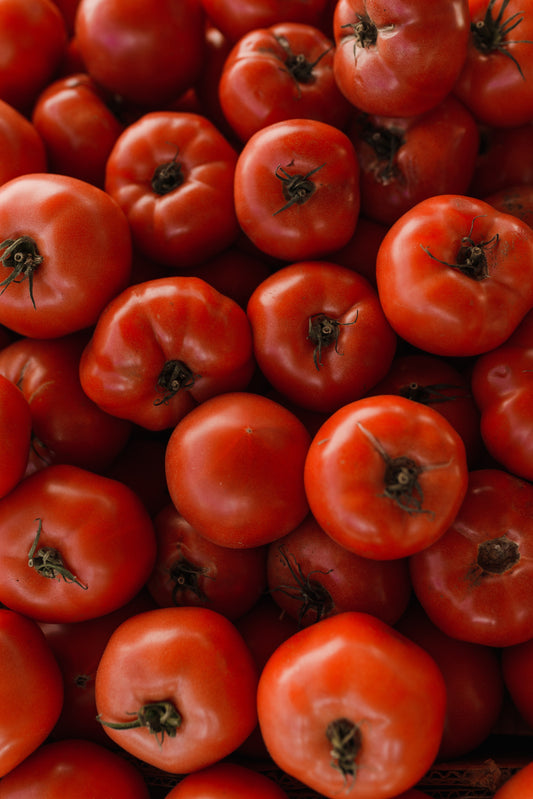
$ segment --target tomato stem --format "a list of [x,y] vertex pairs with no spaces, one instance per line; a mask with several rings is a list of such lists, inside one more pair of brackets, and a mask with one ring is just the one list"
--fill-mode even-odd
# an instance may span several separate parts
[[180,556],[171,566],[169,570],[169,574],[173,583],[172,596],[172,600],[175,605],[179,605],[178,598],[179,592],[191,591],[199,600],[204,601],[208,599],[208,597],[199,584],[199,577],[204,576],[208,577],[208,569],[196,566],[184,557]]
[[420,246],[429,257],[443,265],[456,269],[466,276],[474,280],[479,281],[486,279],[489,273],[486,250],[497,245],[499,241],[499,234],[497,233],[489,239],[476,243],[472,238],[472,234],[474,223],[478,217],[474,217],[472,221],[469,233],[462,237],[455,263],[448,262],[440,259],[433,255],[429,249],[421,244]]
[[520,559],[520,553],[518,544],[504,535],[500,537],[484,541],[478,546],[477,563],[477,570],[481,570],[481,576],[489,574],[489,575],[502,574],[514,567]]
[[426,405],[427,405],[467,398],[471,395],[467,392],[461,393],[461,386],[450,384],[434,384],[422,385],[414,381],[399,388],[399,395]]
[[28,554],[28,566],[35,569],[38,574],[44,577],[52,579],[61,576],[65,582],[74,583],[81,587],[82,589],[87,590],[88,586],[84,584],[65,567],[60,553],[55,548],[47,547],[41,547],[36,551],[42,529],[42,518],[35,519],[38,523],[37,532]]
[[308,318],[308,338],[312,343],[316,345],[313,351],[313,359],[316,368],[318,372],[323,364],[321,363],[322,348],[334,344],[335,353],[340,354],[338,348],[338,340],[341,326],[348,326],[356,323],[358,316],[358,311],[356,311],[355,319],[350,322],[340,322],[322,313],[315,314]]
[[280,165],[276,168],[275,175],[282,183],[283,196],[288,201],[279,209],[273,215],[275,216],[295,204],[300,205],[304,204],[313,195],[317,188],[314,182],[310,178],[326,164],[322,164],[304,175],[300,174],[290,174]]
[[361,732],[358,726],[346,718],[339,718],[329,723],[326,730],[326,736],[331,745],[331,766],[340,771],[343,776],[345,783],[350,779],[355,779],[357,769],[356,760],[362,745],[362,739]]
[[117,730],[124,730],[145,727],[158,739],[160,745],[163,743],[165,735],[171,738],[175,737],[177,733],[177,729],[181,726],[182,718],[172,702],[166,700],[159,702],[149,703],[141,707],[138,712],[130,714],[136,717],[128,722],[114,722],[104,721],[99,715],[97,719],[102,725]]
[[14,239],[7,239],[0,243],[0,250],[4,248],[4,253],[0,257],[0,261],[4,267],[12,269],[11,274],[0,283],[2,287],[1,295],[11,283],[21,283],[27,279],[30,297],[33,307],[36,308],[33,291],[33,281],[34,273],[37,268],[43,261],[43,257],[39,252],[36,244],[34,240],[28,236],[24,235]]
[[177,160],[178,150],[173,159],[157,166],[152,177],[151,186],[154,192],[160,195],[164,195],[169,193],[183,184],[185,180],[181,164]]
[[[281,47],[285,55],[284,59],[280,58],[275,52],[274,55],[284,64],[285,70],[295,82],[298,94],[298,100],[301,96],[301,91],[300,84],[312,84],[316,79],[313,70],[327,53],[332,50],[333,45],[324,51],[312,62],[307,59],[304,53],[294,53],[288,40],[284,35],[273,36],[280,47]],[[273,52],[266,48],[262,48],[263,51]]]
[[503,21],[503,16],[510,0],[503,0],[499,11],[496,17],[492,16],[496,0],[490,0],[483,19],[471,23],[472,35],[475,47],[483,53],[488,54],[497,52],[509,58],[516,66],[523,80],[526,78],[518,61],[507,48],[509,44],[528,43],[533,43],[529,40],[508,40],[504,38],[524,20],[524,12],[516,12]]
[[[283,561],[288,568],[297,585],[283,585],[275,586],[271,591],[280,591],[290,597],[301,602],[297,620],[300,627],[307,612],[314,612],[315,616],[314,621],[318,621],[328,615],[334,607],[334,603],[330,593],[321,583],[316,580],[311,579],[311,575],[316,574],[328,575],[332,570],[323,571],[318,569],[310,571],[306,576],[300,564],[296,559],[294,555],[290,556],[281,545],[278,550]],[[290,562],[292,557],[294,563]]]
[[343,28],[351,28],[354,41],[354,56],[356,47],[364,48],[368,48],[376,45],[378,35],[378,31],[376,26],[367,14],[357,14],[354,22],[347,23],[341,26]]
[[161,371],[157,381],[157,388],[162,390],[165,396],[155,399],[153,405],[167,404],[181,389],[188,389],[194,385],[196,377],[187,365],[182,360],[170,360],[165,363]]
[[366,115],[361,115],[361,121],[360,138],[372,148],[376,156],[378,162],[373,170],[376,180],[383,185],[386,185],[398,176],[399,170],[395,162],[396,153],[404,145],[405,141],[400,132],[376,125],[371,122]]

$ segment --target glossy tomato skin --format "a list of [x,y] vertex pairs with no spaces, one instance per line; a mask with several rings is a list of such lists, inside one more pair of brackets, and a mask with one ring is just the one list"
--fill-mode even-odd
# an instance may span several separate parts
[[0,439],[2,443],[0,450],[0,498],[9,493],[24,476],[30,451],[32,427],[32,417],[28,401],[20,389],[1,373],[0,378]]
[[317,258],[346,244],[355,231],[360,206],[358,161],[352,144],[344,132],[326,123],[308,119],[294,119],[272,124],[260,129],[247,140],[239,155],[235,169],[234,195],[236,214],[243,232],[260,251],[284,261],[294,261]]
[[111,301],[100,316],[91,337],[80,359],[79,371],[82,389],[103,410],[152,430],[162,430],[173,427],[187,413],[199,403],[224,392],[244,390],[250,381],[255,368],[250,324],[244,310],[233,300],[223,295],[202,279],[177,275],[132,285]]
[[467,465],[464,444],[455,429],[434,409],[397,395],[378,395],[361,399],[343,406],[326,420],[312,440],[305,463],[304,479],[310,509],[319,524],[337,543],[364,557],[388,560],[411,555],[439,539],[453,520],[463,500],[467,486]]
[[29,119],[7,102],[0,100],[0,144],[3,156],[0,165],[0,184],[26,173],[39,172],[46,172],[48,167],[47,156],[44,143],[36,128]]
[[[364,613],[346,612],[321,621],[300,631],[279,646],[263,668],[258,685],[258,717],[265,742],[273,759],[279,767],[317,792],[333,799],[343,792],[357,799],[388,799],[415,785],[435,759],[443,729],[446,698],[443,678],[434,660],[422,649],[373,616]],[[351,749],[335,738],[347,735]],[[347,758],[339,763],[340,754]]]
[[256,29],[268,27],[279,23],[294,22],[315,26],[320,23],[326,4],[326,0],[263,0],[219,0],[202,0],[203,5],[210,20],[230,41],[235,42],[247,33]]
[[93,618],[116,609],[132,598],[146,582],[155,561],[156,545],[152,522],[140,499],[127,487],[118,482],[75,466],[56,464],[42,469],[21,481],[0,503],[0,520],[2,547],[1,561],[4,577],[0,591],[0,599],[5,605],[40,621],[57,622],[73,622]]
[[117,0],[80,0],[75,20],[75,35],[82,58],[91,77],[108,90],[141,107],[152,108],[163,106],[176,98],[192,86],[200,73],[204,48],[205,13],[198,0],[163,0],[155,6],[148,0],[134,0],[126,6]]
[[333,22],[336,45],[334,64],[335,75],[340,89],[355,107],[367,113],[390,117],[418,115],[434,107],[446,97],[453,88],[466,57],[470,21],[467,0],[459,0],[431,6],[422,0],[385,5],[377,0],[339,0],[335,7]]
[[436,195],[418,203],[398,219],[389,229],[378,251],[376,270],[378,292],[385,315],[398,334],[411,344],[431,354],[447,356],[473,356],[492,349],[505,341],[530,309],[533,302],[533,230],[513,215],[503,214],[484,201],[460,195]]
[[289,799],[288,794],[269,777],[254,769],[245,765],[226,762],[222,762],[207,767],[193,774],[187,775],[167,794],[166,799],[197,799],[201,795],[214,799],[224,799],[230,795],[234,799],[247,799],[251,794],[258,799]]
[[53,728],[59,716],[63,701],[63,679],[58,665],[42,632],[34,621],[21,614],[2,608],[0,612],[0,645],[2,653],[2,666],[0,732],[1,749],[0,774],[2,778],[26,758],[43,743]]
[[121,799],[126,796],[130,799],[149,799],[149,790],[141,771],[137,766],[105,747],[93,742],[80,739],[74,739],[55,742],[47,742],[3,779],[0,788],[0,798],[11,799],[22,796],[26,799],[61,799],[88,799],[95,796],[104,795],[110,799]]
[[[54,338],[81,330],[94,324],[107,302],[127,285],[130,277],[132,253],[130,230],[125,216],[115,201],[101,189],[79,179],[51,173],[31,173],[17,177],[0,186],[0,237],[3,244],[2,263],[0,267],[2,290],[0,297],[0,322],[20,335],[36,338]],[[15,271],[16,258],[23,253],[23,274]],[[15,250],[8,250],[12,242]]]
[[106,163],[105,190],[116,200],[128,219],[135,247],[143,254],[175,270],[196,265],[220,252],[235,241],[239,232],[232,198],[237,152],[212,122],[201,114],[183,111],[154,111],[143,115],[126,127],[115,143]]
[[396,348],[396,336],[384,315],[375,289],[358,272],[327,261],[302,261],[279,269],[263,281],[252,294],[247,306],[247,313],[252,329],[255,359],[262,372],[272,386],[298,406],[323,413],[332,413],[343,405],[364,395],[385,375],[391,364]]
[[338,89],[333,73],[333,58],[334,44],[317,27],[296,23],[283,22],[268,28],[254,29],[237,41],[225,61],[219,83],[220,105],[227,121],[242,141],[247,141],[255,132],[268,125],[288,119],[303,118],[319,120],[343,129],[349,117],[351,106]]
[[[217,612],[204,608],[182,607],[158,609],[137,614],[126,621],[112,634],[101,658],[96,675],[95,694],[100,720],[111,739],[129,753],[152,765],[171,773],[186,774],[212,764],[234,751],[253,729],[257,721],[256,705],[257,669],[250,651],[233,623]],[[177,712],[181,720],[171,734],[153,734],[146,725],[127,729],[114,729],[109,723],[130,722],[146,703],[167,702],[173,704],[172,717]],[[154,647],[154,640],[160,641],[163,645]]]
[[525,641],[533,636],[531,561],[533,486],[503,470],[490,468],[470,471],[468,489],[463,503],[452,524],[439,540],[410,559],[411,580],[415,594],[429,617],[445,634],[460,640],[496,647],[505,647]]
[[238,548],[264,545],[284,535],[301,522],[309,510],[304,487],[303,468],[311,437],[304,425],[293,413],[269,398],[248,392],[230,392],[210,399],[188,413],[171,432],[166,451],[166,480],[171,499],[178,510],[200,534],[220,545]]

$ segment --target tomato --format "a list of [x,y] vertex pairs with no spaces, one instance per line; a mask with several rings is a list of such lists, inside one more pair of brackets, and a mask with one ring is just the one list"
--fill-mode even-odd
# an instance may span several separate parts
[[388,799],[415,785],[432,763],[437,753],[444,725],[446,698],[444,680],[434,660],[422,649],[377,618],[365,613],[345,612],[320,621],[298,632],[278,647],[264,666],[259,681],[257,702],[260,727],[271,756],[281,769],[322,795],[334,799],[342,795],[360,799]]
[[233,184],[237,153],[211,121],[195,112],[155,111],[144,115],[127,127],[118,138],[108,158],[106,168],[105,189],[123,210],[129,222],[135,247],[143,254],[176,270],[196,265],[220,252],[235,241],[239,231],[233,203]]
[[415,594],[429,617],[443,632],[456,639],[496,647],[503,647],[522,642],[533,636],[533,584],[531,576],[533,485],[500,469],[479,469],[470,472],[468,489],[463,503],[450,527],[439,540],[410,559],[411,580]]
[[1,787],[4,783],[3,777],[24,760],[45,741],[58,719],[63,704],[63,679],[58,665],[42,632],[34,621],[21,614],[0,607],[0,648],[2,655],[2,676],[1,685],[0,742],[1,748],[0,765]]
[[492,193],[482,198],[488,203],[504,213],[512,214],[528,224],[531,227],[533,227],[533,184],[524,183],[511,186]]
[[0,525],[2,582],[0,586],[0,601],[5,605],[40,621],[55,622],[73,622],[93,618],[116,609],[132,598],[146,582],[155,561],[156,545],[152,522],[140,499],[126,485],[75,466],[58,464],[44,468],[21,481],[0,503]]
[[169,504],[155,516],[154,521],[158,550],[155,566],[145,586],[159,606],[193,606],[207,607],[224,615],[233,621],[252,608],[259,599],[266,587],[266,548],[260,547],[237,549],[219,546],[202,536],[178,513],[173,504]]
[[47,156],[43,140],[35,127],[29,119],[7,102],[0,100],[0,145],[3,156],[0,165],[0,185],[11,179],[27,173],[42,172],[48,171]]
[[[32,416],[29,404],[21,389],[0,373],[0,439],[2,443],[0,450],[0,498],[9,493],[24,476],[30,451],[32,428]],[[0,349],[0,358],[3,353]]]
[[390,225],[411,207],[422,200],[438,194],[467,192],[476,166],[480,138],[477,124],[472,114],[457,100],[449,94],[440,104],[422,114],[411,117],[383,117],[355,112],[347,133],[355,148],[361,168],[361,213],[378,222]]
[[327,0],[200,0],[211,22],[228,38],[234,42],[252,30],[268,27],[279,23],[294,22],[316,26],[320,23]]
[[376,288],[376,279],[375,270],[377,254],[382,241],[389,227],[360,215],[353,235],[346,245],[330,253],[325,259],[340,265],[353,269],[364,277]]
[[480,131],[480,149],[468,193],[473,196],[485,199],[486,195],[520,184],[533,184],[533,126],[528,122],[523,125],[506,128],[496,128],[479,125]]
[[378,292],[384,313],[397,334],[413,345],[431,354],[449,356],[472,356],[486,352],[504,342],[533,305],[533,230],[514,216],[502,213],[483,201],[459,195],[436,195],[420,202],[400,217],[389,229],[378,251],[376,270]]
[[241,764],[225,762],[220,762],[205,768],[193,774],[187,775],[166,795],[166,799],[197,799],[200,795],[208,799],[225,799],[230,796],[234,799],[247,799],[252,795],[257,799],[289,799],[288,794],[269,777],[247,766]]
[[204,48],[205,14],[199,0],[162,0],[155,5],[149,0],[132,0],[126,4],[118,0],[80,0],[76,14],[74,32],[83,61],[90,76],[109,91],[121,96],[131,103],[150,108],[160,107],[173,100],[193,85],[201,71]]
[[0,350],[0,373],[18,387],[28,404],[31,415],[32,442],[25,473],[30,473],[52,463],[66,463],[97,471],[107,468],[125,446],[131,431],[131,424],[106,413],[88,398],[82,389],[79,378],[79,361],[88,337],[86,330],[54,339],[37,339],[22,337]]
[[296,118],[302,118],[318,120],[342,129],[347,122],[351,106],[338,89],[333,73],[333,60],[334,44],[318,28],[298,23],[283,22],[268,28],[254,29],[238,40],[226,58],[219,82],[220,105],[227,121],[243,142],[260,129],[274,123]]
[[4,778],[0,784],[0,798],[5,799],[38,799],[89,799],[96,796],[105,796],[109,799],[149,799],[150,793],[142,774],[138,767],[117,754],[104,747],[90,741],[73,739],[47,743],[42,746]]
[[127,285],[131,270],[131,237],[126,217],[113,199],[101,189],[75,178],[51,173],[31,173],[17,177],[0,186],[0,233],[2,254],[0,258],[0,322],[21,335],[36,338],[55,338],[93,325],[109,300]]
[[111,636],[101,658],[96,675],[95,694],[99,718],[111,740],[135,757],[167,772],[185,774],[215,763],[235,750],[253,729],[257,720],[256,707],[257,669],[250,651],[232,622],[221,614],[206,608],[182,607],[157,609],[137,614],[121,624]]
[[235,173],[234,192],[235,207],[239,223],[243,231],[259,249],[271,256],[287,261],[295,261],[319,257],[346,244],[354,233],[359,213],[359,167],[352,143],[342,131],[326,123],[308,119],[292,119],[266,126],[252,135],[244,145],[238,157]]
[[102,312],[80,360],[79,371],[82,389],[103,410],[152,430],[161,430],[172,427],[188,412],[198,404],[222,392],[244,390],[252,377],[254,366],[251,328],[245,312],[236,302],[221,294],[204,280],[195,277],[171,276],[130,286],[114,299]]
[[529,793],[533,788],[533,762],[526,765],[519,767],[516,772],[511,775],[498,789],[493,795],[493,799],[521,799]]
[[391,6],[375,0],[339,0],[335,7],[333,22],[336,46],[334,62],[335,76],[340,89],[355,107],[364,112],[388,117],[413,116],[424,112],[438,105],[452,90],[466,58],[469,28],[468,0],[451,0],[445,3],[429,4],[424,0],[402,0]]
[[529,123],[533,114],[533,93],[529,87],[533,78],[533,62],[530,45],[533,38],[533,15],[529,7],[525,12],[520,0],[468,0],[471,23],[471,29],[466,59],[453,91],[474,114],[480,123],[497,127],[510,127]]
[[302,626],[307,626],[329,616],[346,611],[360,611],[369,613],[389,624],[395,624],[406,609],[411,593],[411,587],[407,559],[377,560],[361,557],[338,544],[321,529],[312,515],[308,515],[300,525],[283,537],[268,546],[267,563],[267,579],[268,589],[276,603]]
[[256,287],[247,304],[247,314],[251,324],[255,359],[260,369],[271,385],[295,404],[310,410],[331,413],[348,402],[359,398],[384,377],[391,364],[396,348],[396,336],[384,315],[375,289],[356,271],[325,261],[303,261],[280,268]]
[[305,464],[304,479],[309,506],[319,525],[341,546],[364,557],[387,560],[408,556],[440,538],[455,517],[467,490],[467,465],[464,445],[458,433],[438,411],[398,395],[379,395],[361,399],[343,406],[326,420],[311,442]]
[[506,647],[502,650],[501,661],[504,683],[514,706],[518,711],[520,718],[524,720],[529,727],[533,727],[533,685],[530,677],[533,660],[533,637],[524,642]]

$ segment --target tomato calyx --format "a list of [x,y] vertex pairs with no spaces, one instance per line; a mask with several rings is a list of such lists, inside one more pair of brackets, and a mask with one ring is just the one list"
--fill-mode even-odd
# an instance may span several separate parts
[[27,279],[31,301],[34,308],[36,308],[33,292],[33,279],[34,273],[37,268],[43,261],[43,257],[40,253],[34,240],[30,236],[23,235],[15,239],[7,239],[0,243],[0,250],[5,250],[0,260],[3,266],[12,269],[11,274],[4,280],[0,284],[2,288],[1,294],[5,293],[4,292],[11,283],[21,283]]
[[165,195],[178,188],[184,183],[185,179],[183,172],[182,165],[177,160],[178,150],[173,159],[157,166],[153,174],[151,181],[152,190],[159,195]]
[[443,402],[454,401],[460,399],[464,399],[468,394],[464,393],[457,395],[454,390],[461,392],[461,387],[453,384],[433,384],[423,385],[414,381],[399,388],[399,395],[425,405],[430,405]]
[[355,324],[359,315],[357,310],[355,319],[350,322],[341,322],[328,316],[323,313],[318,313],[309,317],[308,322],[308,334],[307,338],[315,345],[313,352],[313,358],[315,366],[318,372],[323,364],[321,358],[323,348],[334,344],[334,349],[337,354],[342,355],[338,349],[338,340],[341,326],[349,326]]
[[280,165],[276,168],[275,175],[282,183],[282,189],[284,198],[286,202],[281,208],[274,212],[273,217],[295,204],[301,205],[308,201],[315,192],[317,188],[316,184],[311,179],[312,175],[319,171],[325,164],[321,164],[304,175],[299,173],[291,175]]
[[129,714],[137,717],[128,722],[114,722],[104,721],[99,715],[97,719],[102,725],[117,730],[124,730],[145,727],[155,736],[161,746],[166,735],[171,738],[175,737],[182,722],[182,717],[172,702],[165,700],[166,701],[155,702],[144,705],[136,712]]
[[169,575],[173,583],[172,596],[172,600],[175,605],[179,605],[178,596],[179,592],[191,591],[199,600],[204,601],[208,599],[207,595],[200,586],[199,581],[199,576],[207,576],[207,568],[199,567],[192,563],[183,556],[180,556],[172,565],[169,570]]
[[182,360],[170,360],[165,363],[159,375],[157,382],[157,388],[162,390],[164,397],[155,399],[153,404],[157,406],[166,404],[182,389],[187,389],[193,386],[195,382],[195,376],[188,366]]
[[517,12],[511,15],[504,20],[503,15],[510,0],[503,0],[499,11],[496,17],[492,16],[496,0],[490,0],[483,19],[471,23],[471,28],[474,45],[481,53],[488,54],[497,52],[509,58],[516,66],[521,76],[525,80],[522,69],[518,61],[507,48],[509,44],[526,43],[533,43],[529,40],[509,40],[505,37],[520,24],[524,18],[523,12]]
[[309,613],[314,613],[315,617],[314,621],[319,621],[330,613],[334,607],[334,603],[330,593],[320,582],[312,579],[313,574],[328,575],[332,570],[323,571],[318,569],[312,570],[306,575],[303,571],[301,566],[294,556],[290,556],[282,546],[278,550],[282,559],[288,568],[297,585],[282,585],[276,586],[272,590],[281,592],[301,603],[297,618],[298,623],[301,627],[304,617]]
[[358,726],[346,718],[339,718],[329,723],[326,730],[326,736],[331,746],[330,754],[331,756],[331,766],[341,772],[345,783],[355,780],[357,768],[356,760],[362,745],[362,739],[361,732]]
[[395,162],[396,154],[406,141],[400,132],[380,126],[374,125],[365,116],[362,120],[361,134],[361,139],[373,149],[377,159],[377,163],[374,171],[375,177],[381,184],[386,185],[399,176],[399,170]]
[[479,217],[474,217],[472,221],[470,230],[467,235],[462,237],[455,264],[440,259],[433,255],[427,247],[420,245],[429,257],[446,266],[456,269],[466,276],[473,280],[478,281],[486,279],[489,273],[488,268],[488,262],[486,252],[491,247],[496,246],[499,241],[499,234],[497,233],[489,239],[476,243],[472,238],[472,233],[475,220]]
[[37,550],[38,544],[42,530],[42,519],[39,518],[37,531],[28,554],[28,566],[34,569],[40,575],[50,579],[54,579],[60,576],[66,583],[74,583],[86,591],[88,586],[83,584],[64,564],[61,555],[57,549],[50,547],[41,547]]
[[284,59],[277,57],[284,64],[285,70],[294,80],[298,91],[298,97],[301,96],[300,84],[312,84],[316,79],[313,70],[327,53],[331,52],[332,46],[324,51],[312,62],[307,59],[304,53],[294,53],[287,38],[282,35],[273,36],[285,55]]
[[478,547],[478,551],[476,560],[471,570],[470,574],[476,581],[484,577],[492,575],[500,575],[512,569],[520,560],[520,554],[519,545],[504,535],[497,538],[489,539],[482,542]]
[[354,22],[347,23],[341,26],[343,28],[350,28],[354,41],[354,55],[356,47],[365,48],[369,48],[376,45],[378,36],[378,31],[377,27],[368,15],[356,14],[356,18]]

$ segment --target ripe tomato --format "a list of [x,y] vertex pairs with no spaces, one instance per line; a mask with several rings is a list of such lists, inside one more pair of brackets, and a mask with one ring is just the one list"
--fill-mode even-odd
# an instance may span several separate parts
[[200,0],[210,20],[226,37],[235,42],[250,31],[271,26],[279,23],[294,22],[316,26],[320,24],[327,0]]
[[325,797],[351,796],[355,799],[388,799],[415,785],[432,763],[437,753],[444,725],[446,698],[444,680],[434,660],[421,648],[372,615],[354,612],[345,612],[320,621],[298,632],[278,647],[264,666],[259,681],[257,700],[260,728],[271,756],[280,768]]
[[378,251],[376,273],[379,297],[386,316],[397,334],[413,345],[431,354],[450,356],[478,355],[503,343],[533,305],[533,230],[514,216],[502,213],[483,201],[459,195],[436,195],[417,204],[399,218],[389,229]]
[[113,611],[131,599],[145,583],[155,562],[156,544],[152,522],[140,499],[130,489],[118,482],[74,466],[58,464],[46,467],[24,479],[6,496],[0,500],[0,560],[3,576],[0,586],[0,601],[5,605],[40,621],[57,622],[73,622],[93,618]]
[[340,89],[355,107],[367,113],[390,117],[403,117],[417,115],[434,107],[451,92],[466,58],[469,28],[468,0],[449,0],[445,3],[428,4],[426,0],[402,0],[391,5],[375,0],[339,0],[335,7],[333,22],[336,45],[334,64],[335,76]]
[[0,323],[21,335],[36,338],[54,338],[92,326],[108,301],[128,284],[131,270],[131,236],[127,220],[117,203],[102,190],[84,181],[68,176],[49,173],[31,173],[17,177],[0,186],[0,280]]
[[496,647],[503,647],[522,642],[533,636],[533,582],[531,573],[533,544],[532,525],[533,485],[502,470],[490,468],[471,471],[466,496],[452,524],[439,540],[410,559],[411,582],[415,593],[430,619],[449,636],[461,640]]
[[533,183],[525,183],[510,186],[485,196],[483,199],[491,205],[505,213],[511,214],[526,222],[531,227],[533,227]]
[[262,282],[252,293],[247,306],[247,314],[251,324],[255,359],[262,373],[273,387],[295,404],[303,408],[330,414],[348,402],[359,398],[384,377],[392,362],[396,347],[396,337],[384,315],[375,289],[356,271],[325,261],[303,261],[280,268]]
[[424,548],[441,537],[457,513],[467,489],[467,465],[464,445],[459,435],[444,417],[432,408],[397,395],[379,395],[361,399],[343,406],[326,420],[312,440],[305,463],[304,480],[310,509],[320,526],[341,546],[364,557],[388,560],[407,556]]
[[2,443],[0,450],[0,498],[8,494],[24,476],[30,451],[32,428],[32,415],[28,401],[20,389],[0,372],[0,439]]
[[0,163],[0,185],[11,179],[27,173],[46,172],[48,167],[46,150],[43,140],[35,127],[29,119],[7,102],[0,100],[0,144],[2,155]]
[[257,799],[289,799],[288,794],[269,777],[250,767],[240,764],[225,762],[220,762],[202,769],[196,773],[187,775],[166,795],[165,799],[198,799],[201,795],[207,799],[225,799],[230,796],[234,799],[248,799],[253,796]]
[[234,198],[238,221],[245,234],[262,252],[288,262],[320,257],[346,244],[354,233],[359,213],[359,166],[352,143],[342,131],[326,123],[308,119],[293,119],[272,124],[260,129],[247,140],[238,157],[235,173]]
[[480,125],[480,150],[468,193],[473,196],[485,199],[486,195],[520,184],[530,185],[533,181],[533,126],[528,122],[522,125],[509,128],[497,128]]
[[521,767],[514,773],[504,783],[493,795],[493,799],[522,799],[530,793],[533,789],[533,762]]
[[183,607],[157,609],[137,614],[123,622],[111,636],[100,660],[96,676],[95,693],[99,719],[112,741],[134,756],[166,772],[185,774],[212,764],[233,752],[253,730],[257,720],[256,705],[257,669],[250,651],[232,622],[221,614],[205,608]]
[[2,656],[2,679],[0,683],[1,710],[0,715],[0,774],[2,787],[4,776],[24,760],[45,741],[58,719],[63,704],[63,679],[58,665],[42,632],[34,621],[23,615],[1,607],[0,612],[0,649]]
[[519,712],[520,718],[524,720],[529,727],[533,727],[533,683],[530,676],[533,665],[533,637],[524,642],[506,647],[502,651],[501,659],[503,678],[507,689],[514,705]]

